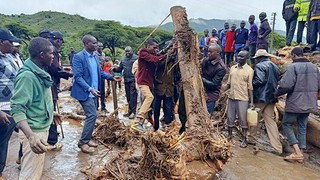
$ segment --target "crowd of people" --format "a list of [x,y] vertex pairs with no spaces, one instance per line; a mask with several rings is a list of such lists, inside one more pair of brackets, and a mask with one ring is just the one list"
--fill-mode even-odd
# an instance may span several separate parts
[[[94,153],[98,145],[92,138],[93,132],[97,117],[97,110],[108,112],[105,105],[105,99],[106,93],[110,93],[110,82],[115,81],[121,86],[120,82],[123,77],[128,110],[123,116],[133,120],[132,129],[143,133],[147,130],[145,123],[152,123],[151,131],[165,130],[176,118],[174,114],[174,107],[178,105],[178,113],[181,124],[180,134],[186,131],[187,116],[184,97],[183,86],[180,82],[181,74],[179,70],[178,41],[174,36],[171,41],[166,42],[165,48],[160,51],[158,41],[152,38],[147,41],[145,47],[141,48],[136,55],[130,46],[124,47],[125,54],[115,67],[112,62],[110,57],[103,52],[104,45],[91,35],[82,36],[83,49],[77,52],[71,47],[69,56],[72,72],[64,69],[61,65],[60,49],[64,41],[61,32],[44,30],[40,32],[38,37],[32,38],[28,46],[29,58],[23,61],[19,51],[21,40],[5,29],[0,29],[0,70],[1,74],[0,89],[0,180],[4,179],[2,175],[6,162],[9,138],[14,130],[19,132],[20,149],[17,162],[21,167],[19,179],[41,179],[45,154],[48,150],[61,149],[63,145],[58,143],[58,136],[57,125],[61,123],[61,117],[57,112],[57,105],[60,82],[61,78],[66,79],[73,78],[72,83],[71,96],[80,103],[86,116],[81,136],[78,142],[78,147],[85,153]],[[275,154],[282,155],[285,148],[280,139],[278,127],[273,117],[275,104],[279,96],[287,94],[285,111],[282,124],[290,145],[293,147],[293,153],[283,158],[288,161],[304,162],[303,151],[306,147],[306,126],[309,113],[317,112],[317,95],[320,88],[320,75],[317,66],[304,57],[303,50],[299,46],[292,48],[291,55],[293,62],[281,78],[279,68],[269,59],[276,56],[268,53],[268,36],[271,31],[266,12],[259,13],[260,24],[259,29],[255,22],[255,15],[249,15],[250,30],[245,28],[246,21],[241,21],[239,29],[233,23],[230,30],[228,22],[224,24],[224,29],[219,31],[214,28],[210,37],[208,29],[204,31],[204,36],[199,39],[199,46],[204,58],[200,61],[202,80],[206,96],[207,111],[209,116],[213,115],[216,102],[220,99],[220,90],[227,91],[228,96],[227,115],[228,139],[232,141],[236,118],[238,118],[242,134],[240,147],[245,148],[249,145],[257,145],[257,126],[249,126],[247,122],[247,108],[259,108],[265,124],[270,143],[274,150]],[[285,0],[283,15],[288,19],[287,26],[287,45],[291,45],[293,24],[287,13],[289,8],[298,13],[299,19],[306,11],[304,5],[305,1],[296,0],[293,6],[288,4],[292,0]],[[299,21],[311,22],[311,32],[316,30],[320,9],[320,1],[316,0],[310,3],[307,20],[302,17]],[[317,37],[308,39],[312,50],[317,49],[317,45],[311,44],[317,41]],[[292,129],[292,125],[296,120],[298,124],[297,138]],[[227,82],[223,84],[223,79],[228,74]],[[163,112],[163,118],[160,118],[161,107]],[[107,79],[107,89],[104,87]],[[297,42],[301,42],[300,35]]]

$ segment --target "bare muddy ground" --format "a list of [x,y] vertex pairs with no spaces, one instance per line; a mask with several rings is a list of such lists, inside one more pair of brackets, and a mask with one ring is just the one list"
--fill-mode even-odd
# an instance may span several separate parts
[[[234,157],[230,159],[224,167],[224,172],[217,174],[206,164],[201,162],[195,161],[188,165],[192,179],[320,179],[320,153],[319,149],[315,148],[312,154],[306,154],[306,160],[305,164],[297,164],[286,162],[279,156],[266,151],[272,151],[266,140],[267,139],[263,131],[261,134],[261,141],[259,141],[259,146],[262,150],[259,151],[257,155],[253,155],[253,148],[249,146],[247,149],[240,149],[238,139],[235,137],[235,144],[232,150],[234,153]],[[91,155],[85,154],[76,146],[82,130],[82,123],[71,119],[64,119],[63,126],[65,138],[59,137],[59,141],[64,145],[61,151],[53,151],[47,152],[46,157],[44,170],[42,180],[59,179],[64,179],[68,180],[75,179],[80,180],[87,178],[80,170],[85,168],[96,162],[101,162],[115,155],[119,150],[116,148],[99,145],[95,153]],[[19,167],[15,162],[17,158],[19,145],[17,133],[14,132],[10,140],[9,150],[8,154],[7,165],[4,172],[4,176],[10,180],[14,180],[18,179]],[[60,112],[69,112],[74,111],[79,104],[78,102],[69,97],[69,92],[64,92],[60,94]],[[124,95],[124,89],[122,89],[122,93],[120,93],[119,102],[120,111],[119,118],[127,124],[132,122],[122,116],[126,109],[126,101]],[[107,109],[112,112],[113,106],[112,98],[107,98]]]

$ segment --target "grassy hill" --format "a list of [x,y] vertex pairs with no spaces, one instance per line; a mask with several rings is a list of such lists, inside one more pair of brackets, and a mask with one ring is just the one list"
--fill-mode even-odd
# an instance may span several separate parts
[[[67,55],[69,52],[70,47],[74,47],[76,51],[82,50],[81,36],[87,33],[92,33],[97,24],[105,24],[107,28],[116,26],[116,28],[111,30],[102,32],[110,32],[107,34],[113,34],[116,36],[122,33],[123,38],[119,40],[123,43],[116,46],[117,50],[116,58],[120,58],[123,54],[122,50],[125,46],[130,45],[136,48],[142,41],[152,30],[154,28],[148,27],[140,27],[136,28],[134,27],[121,25],[121,23],[113,21],[95,20],[88,19],[78,15],[72,15],[60,12],[47,11],[43,11],[29,15],[24,14],[16,15],[8,15],[0,14],[0,27],[15,28],[19,33],[22,29],[29,37],[25,37],[15,34],[24,40],[26,45],[31,37],[37,36],[38,32],[45,29],[59,31],[63,34],[65,42],[62,47],[62,56],[64,61],[67,62]],[[195,32],[202,33],[204,29],[211,29],[215,26],[218,30],[222,28],[226,20],[214,19],[208,20],[200,18],[196,19],[189,19],[190,25],[195,31]],[[172,35],[173,29],[172,22],[162,25],[160,28],[155,34],[156,38],[164,42]],[[27,57],[27,46],[23,44],[22,51],[24,57]],[[231,24],[240,24],[240,20],[227,20]],[[106,47],[105,52],[110,55],[110,53]],[[106,29],[102,27],[102,31]]]

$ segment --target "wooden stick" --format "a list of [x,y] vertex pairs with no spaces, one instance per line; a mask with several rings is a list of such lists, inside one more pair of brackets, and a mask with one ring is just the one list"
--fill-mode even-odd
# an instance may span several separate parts
[[[62,138],[64,138],[64,133],[62,125],[62,121],[60,125],[60,126]],[[56,102],[56,106],[58,114],[60,114],[59,106],[58,99]]]
[[118,107],[117,96],[117,94],[116,89],[117,89],[116,85],[117,81],[112,81],[111,84],[112,84],[112,88],[113,102],[114,106],[115,116],[118,116],[118,111],[116,111]]

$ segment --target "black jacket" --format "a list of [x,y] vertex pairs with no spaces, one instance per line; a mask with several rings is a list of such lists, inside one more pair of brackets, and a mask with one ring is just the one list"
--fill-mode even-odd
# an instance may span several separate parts
[[138,56],[134,54],[129,58],[125,56],[121,59],[119,67],[114,69],[113,71],[116,72],[121,72],[123,71],[124,82],[127,83],[135,82],[135,78],[133,74],[132,73],[132,66],[134,62],[138,59]]
[[294,20],[298,18],[298,12],[295,12],[294,9],[294,5],[296,0],[285,0],[283,4],[282,15],[284,20],[286,21],[290,21]]
[[275,91],[276,91],[280,73],[279,68],[272,62],[267,58],[265,58],[265,59],[258,63],[256,65],[254,70],[253,85],[254,91],[253,89],[254,101],[256,103],[274,103],[278,101],[275,97]]
[[222,80],[226,73],[226,68],[223,62],[220,57],[214,60],[210,60],[209,58],[204,59],[202,63],[202,72],[203,78],[202,76],[203,83],[206,93],[208,102],[216,101],[219,99],[220,95],[220,91]]
[[294,59],[292,64],[288,67],[283,77],[280,81],[279,86],[277,90],[275,95],[279,96],[287,93],[285,112],[296,113],[312,113],[317,112],[318,108],[317,101],[317,94],[320,87],[320,76],[319,71],[316,65],[312,63],[307,59],[303,57]]
[[310,19],[311,18],[316,16],[320,16],[320,0],[311,0],[308,13],[307,18],[309,21]]

